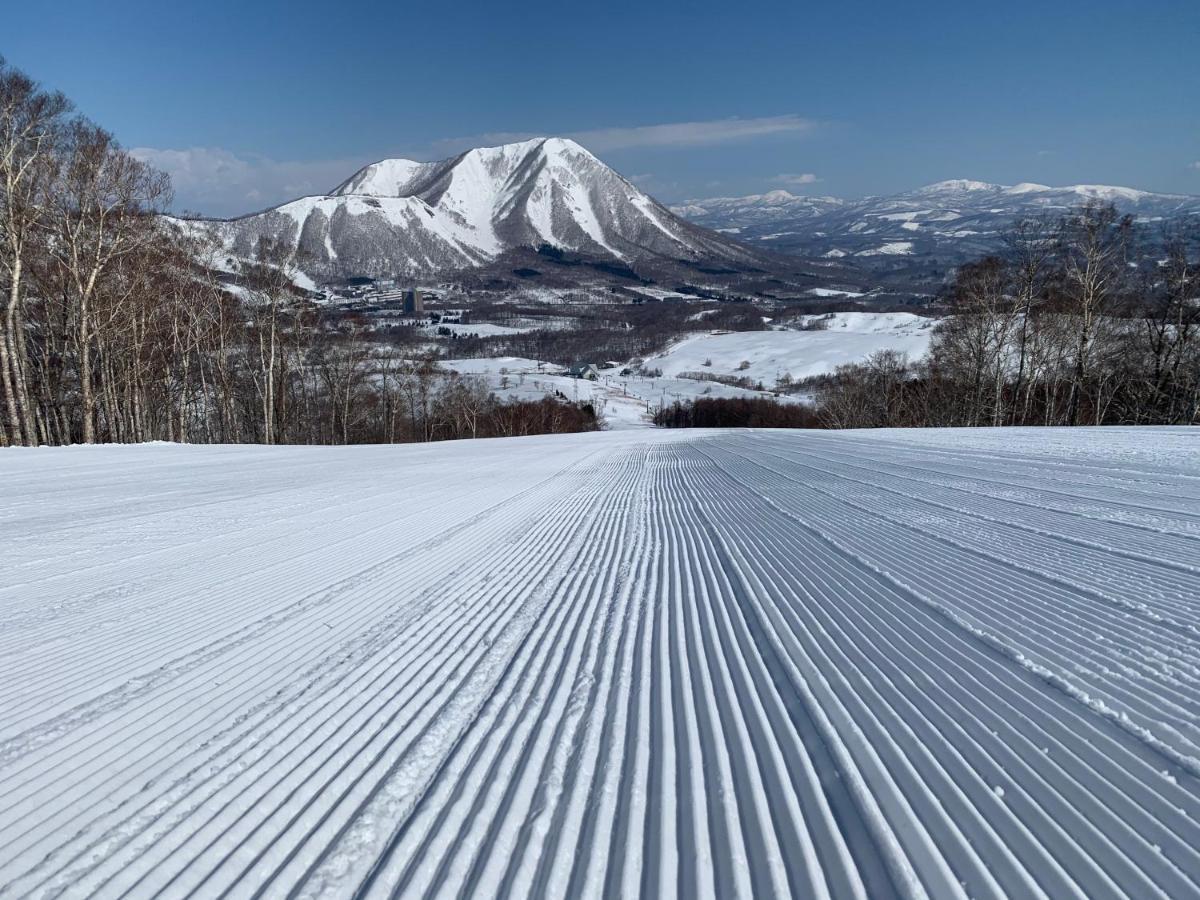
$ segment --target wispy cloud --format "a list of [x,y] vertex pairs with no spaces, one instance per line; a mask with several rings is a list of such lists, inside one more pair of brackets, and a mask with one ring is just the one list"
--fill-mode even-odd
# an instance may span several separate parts
[[813,184],[821,180],[813,173],[785,173],[774,176],[771,180],[774,183],[790,187],[798,187]]
[[[655,147],[694,147],[759,138],[773,135],[810,133],[818,127],[818,122],[793,114],[752,118],[732,118],[623,127],[611,127],[568,132],[560,135],[574,140],[593,152],[600,153],[616,150]],[[452,152],[478,146],[496,145],[531,139],[546,135],[529,132],[491,132],[465,137],[445,139],[435,142],[436,147]]]
[[202,147],[183,149],[162,149],[141,147],[131,149],[132,155],[170,174],[176,196],[176,208],[216,215],[237,215],[306,195],[324,194],[371,160],[367,158],[306,161],[278,160],[255,154],[240,154],[221,148]]
[[796,115],[777,116],[745,119],[738,118],[617,128],[608,128],[579,132],[570,137],[596,152],[637,147],[683,147],[708,145],[782,134],[808,133],[816,128],[816,123]]
[[1197,170],[1200,171],[1200,159],[1191,163],[1188,167],[1193,170]]

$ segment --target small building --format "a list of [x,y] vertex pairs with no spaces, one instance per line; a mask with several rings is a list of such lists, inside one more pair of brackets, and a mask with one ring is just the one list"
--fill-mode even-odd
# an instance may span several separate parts
[[424,313],[424,300],[421,290],[416,286],[405,292],[404,299],[404,313],[412,315],[420,315]]
[[600,374],[596,368],[590,364],[578,364],[570,367],[567,371],[567,376],[575,378],[580,378],[591,381],[599,380]]

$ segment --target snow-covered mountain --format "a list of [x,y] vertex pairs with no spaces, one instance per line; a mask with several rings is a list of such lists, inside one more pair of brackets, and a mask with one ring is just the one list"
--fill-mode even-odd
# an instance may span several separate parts
[[1200,214],[1200,197],[1153,193],[1126,188],[1096,185],[1057,187],[1029,183],[1007,186],[960,179],[945,181],[900,194],[852,201],[784,196],[782,192],[738,198],[695,200],[671,209],[705,227],[736,234],[740,239],[779,251],[817,257],[852,259],[872,267],[900,265],[910,258],[938,263],[951,262],[994,250],[998,234],[1019,218],[1043,214],[1055,216],[1091,200],[1112,202],[1121,210],[1147,223]]
[[844,207],[847,201],[831,197],[811,197],[794,195],[785,190],[774,190],[766,193],[739,197],[722,197],[691,201],[685,204],[670,207],[671,211],[694,222],[726,233],[739,234],[745,228],[757,225],[768,225],[778,222],[810,219]]
[[235,256],[252,257],[261,236],[292,247],[301,269],[312,277],[396,275],[423,276],[480,268],[517,249],[544,246],[632,264],[647,260],[711,261],[726,265],[753,266],[757,255],[752,249],[677,217],[572,140],[542,138],[498,147],[472,149],[450,159],[433,162],[388,159],[367,166],[324,196],[305,197],[268,210],[229,220],[205,220]]

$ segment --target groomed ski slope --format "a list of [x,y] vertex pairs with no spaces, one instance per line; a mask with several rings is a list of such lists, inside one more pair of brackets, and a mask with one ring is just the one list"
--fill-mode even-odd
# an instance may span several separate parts
[[1200,894],[1200,432],[1168,429],[951,432],[628,432],[386,448],[118,447],[0,451],[0,894],[7,896],[680,896],[1188,897]]

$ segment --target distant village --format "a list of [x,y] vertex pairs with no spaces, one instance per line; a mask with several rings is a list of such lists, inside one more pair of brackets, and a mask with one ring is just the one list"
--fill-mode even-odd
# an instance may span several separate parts
[[[457,282],[444,282],[429,286],[412,285],[399,278],[373,278],[366,276],[352,276],[325,282],[313,294],[313,299],[331,305],[363,309],[367,307],[398,309],[400,303],[408,303],[405,312],[420,311],[419,303],[436,306],[440,303],[467,303],[471,295],[466,286]],[[646,303],[699,301],[736,302],[753,302],[755,298],[725,291],[693,286],[671,290],[645,285],[624,285],[585,289],[563,289],[561,302],[639,305]],[[485,290],[484,295],[493,293]]]
[[397,310],[410,315],[420,315],[425,312],[426,304],[437,305],[443,296],[458,292],[453,285],[440,285],[436,290],[414,285],[404,286],[396,279],[373,279],[365,277],[355,277],[325,284],[315,293],[328,305],[353,307],[358,310],[373,307],[381,309]]
[[395,325],[454,323],[461,322],[462,310],[445,307],[446,301],[465,299],[465,293],[454,284],[443,284],[432,288],[413,285],[406,286],[396,279],[374,279],[358,277],[325,284],[318,290],[310,293],[311,298],[332,313],[343,313],[366,318],[371,322],[370,330]]
[[[648,285],[594,286],[590,289],[564,289],[549,303],[544,296],[513,300],[506,296],[498,305],[513,312],[497,314],[496,292],[485,289],[474,292],[458,282],[417,285],[401,277],[350,276],[328,281],[307,292],[310,300],[321,307],[327,328],[339,331],[353,330],[386,340],[403,335],[405,340],[443,339],[450,342],[442,351],[466,356],[513,355],[546,360],[556,375],[594,382],[612,376],[627,377],[635,371],[613,357],[616,349],[625,360],[638,357],[655,342],[653,329],[675,335],[690,327],[687,322],[704,318],[713,334],[726,333],[718,326],[715,331],[708,316],[717,311],[710,304],[746,304],[748,299],[701,287],[674,291]],[[562,322],[591,321],[596,306],[638,307],[619,316],[634,316],[625,327],[609,328],[589,341],[573,338],[574,329]],[[481,307],[487,310],[482,321],[478,316]]]

